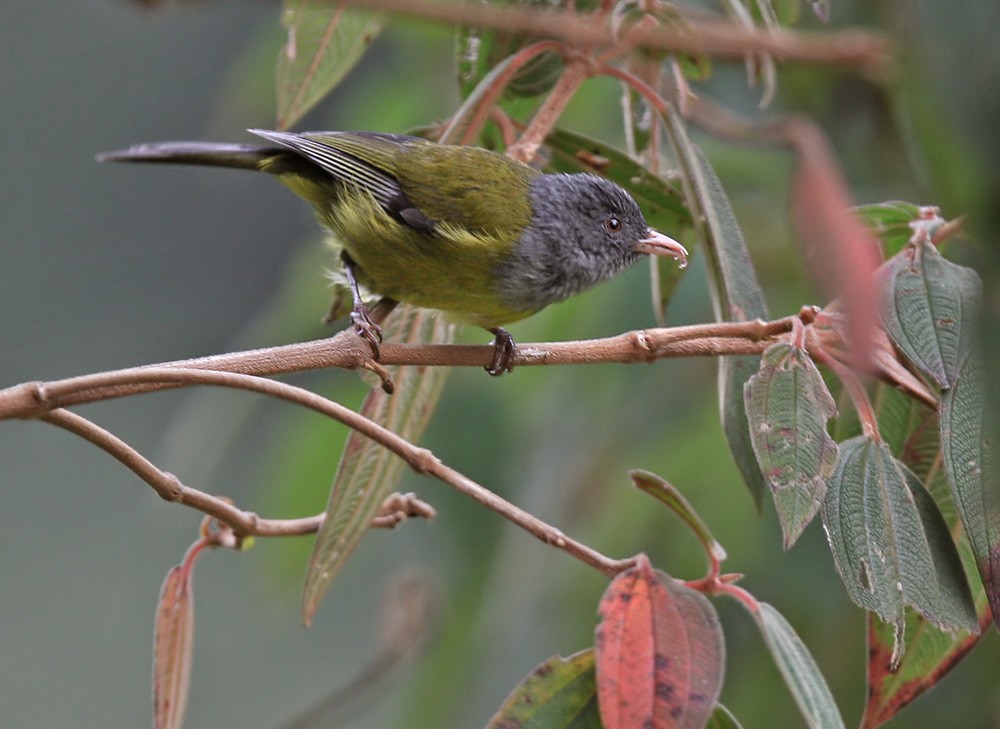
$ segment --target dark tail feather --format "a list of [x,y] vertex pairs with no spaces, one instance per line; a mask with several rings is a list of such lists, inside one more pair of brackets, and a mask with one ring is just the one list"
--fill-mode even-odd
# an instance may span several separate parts
[[127,149],[103,153],[96,156],[97,161],[166,163],[171,164],[189,164],[253,170],[281,173],[283,165],[271,164],[277,159],[289,157],[288,151],[280,148],[226,143],[196,142],[163,142],[136,145]]

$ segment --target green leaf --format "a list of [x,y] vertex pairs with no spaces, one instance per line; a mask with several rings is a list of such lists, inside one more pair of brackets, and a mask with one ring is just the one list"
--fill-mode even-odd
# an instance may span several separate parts
[[726,560],[726,553],[724,549],[711,532],[707,525],[683,495],[670,483],[653,473],[641,470],[634,470],[629,473],[636,487],[651,495],[663,503],[675,513],[695,535],[707,552],[716,560],[720,562]]
[[806,721],[807,726],[819,729],[842,729],[844,724],[834,699],[826,682],[808,649],[788,622],[773,606],[762,602],[753,613],[769,651]]
[[742,729],[741,724],[725,706],[721,704],[717,704],[704,729]]
[[[767,308],[747,247],[731,206],[719,180],[703,152],[691,142],[677,113],[670,113],[666,118],[668,130],[689,189],[688,207],[701,223],[699,233],[705,244],[715,314],[718,321],[744,321],[767,318]],[[759,369],[759,356],[726,356],[720,358],[719,381],[723,428],[736,464],[759,509],[767,487],[754,453],[745,410],[743,389],[746,381]]]
[[594,649],[589,649],[569,657],[553,656],[540,665],[516,687],[487,725],[487,729],[601,729],[600,717],[598,713]]
[[914,204],[898,201],[887,202],[857,206],[852,210],[876,235],[881,243],[886,257],[891,257],[906,247],[914,232],[909,224],[920,217],[920,207]]
[[918,479],[906,466],[894,459],[887,444],[863,435],[842,443],[835,471],[831,478],[823,508],[823,517],[835,562],[850,597],[857,604],[896,626],[901,639],[904,622],[904,605],[911,605],[940,628],[975,631],[978,622],[958,555],[945,523],[932,499]]
[[818,369],[804,350],[789,343],[777,343],[763,353],[760,371],[748,380],[745,386],[746,408],[754,451],[772,494],[782,528],[785,549],[790,547],[819,510],[837,458],[837,446],[826,430],[827,421],[837,414],[835,403]]
[[934,379],[943,389],[955,386],[958,369],[964,362],[971,350],[975,334],[977,313],[983,284],[974,270],[946,261],[931,243],[924,241],[912,243],[883,265],[882,274],[887,279],[881,289],[881,315],[887,332],[894,343],[912,363]]
[[988,411],[984,389],[986,374],[977,353],[973,353],[962,365],[954,388],[943,393],[940,408],[940,421],[942,452],[945,473],[992,609],[995,623],[1000,627],[1000,475],[992,436],[996,431],[996,415]]
[[352,8],[347,0],[327,3],[314,3],[307,0],[284,0],[282,23],[288,30],[287,41],[279,53],[276,73],[277,93],[277,121],[279,128],[287,128],[294,124],[325,95],[337,85],[356,63],[381,31],[383,24],[383,15],[369,10]]
[[904,707],[934,686],[975,646],[984,634],[972,635],[964,631],[946,633],[936,628],[916,612],[907,609],[905,629],[907,649],[901,659],[896,657],[895,641],[897,637],[895,628],[879,620],[871,613],[868,617],[868,690],[864,715],[861,726],[878,726],[889,720]]
[[[372,519],[399,479],[405,462],[382,446],[353,431],[345,445],[331,491],[324,522],[317,535],[309,563],[303,589],[302,610],[304,624],[309,625],[323,595],[368,528]],[[388,395],[379,389],[373,389],[366,398],[359,412],[411,442],[418,441],[434,409],[446,376],[447,368],[408,366],[390,369],[395,383],[395,394]],[[386,340],[397,342],[427,342],[446,343],[452,340],[452,328],[432,313],[403,305],[395,310],[384,328]]]

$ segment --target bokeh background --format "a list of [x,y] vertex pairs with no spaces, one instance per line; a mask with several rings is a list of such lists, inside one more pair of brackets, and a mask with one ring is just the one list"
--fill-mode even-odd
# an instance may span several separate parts
[[[144,140],[183,139],[249,140],[244,128],[273,125],[273,66],[283,36],[274,2],[203,2],[147,12],[124,0],[5,1],[0,21],[0,385],[325,336],[325,253],[307,207],[268,178],[228,171],[98,165],[93,154]],[[401,488],[416,491],[439,510],[439,519],[367,536],[307,632],[299,623],[298,599],[309,540],[261,541],[245,555],[215,551],[200,559],[195,577],[197,624],[188,726],[275,727],[362,672],[377,652],[379,607],[386,587],[402,575],[424,580],[436,596],[424,651],[357,695],[331,725],[358,727],[482,727],[515,683],[546,657],[588,647],[605,579],[434,482],[406,473]],[[623,556],[643,549],[662,568],[681,578],[701,575],[702,557],[693,539],[668,513],[629,486],[627,470],[638,467],[658,472],[684,490],[729,552],[728,570],[745,573],[744,587],[781,609],[814,652],[850,725],[864,705],[864,618],[843,595],[818,524],[786,555],[771,508],[758,516],[724,449],[717,413],[714,361],[690,360],[629,367],[527,368],[496,381],[475,369],[454,372],[423,443],[448,463],[607,554]],[[7,727],[131,727],[149,724],[152,621],[160,581],[197,534],[198,514],[160,502],[144,484],[97,449],[40,422],[0,422],[0,725]],[[786,68],[776,108],[813,113],[830,132],[859,203],[899,198],[942,205],[947,217],[970,211],[982,248],[969,254],[990,277],[997,257],[997,100],[1000,95],[996,12],[992,3],[855,3],[832,0],[834,25],[871,24],[891,32],[904,56],[888,97],[879,85],[847,73],[814,68]],[[82,411],[188,482],[271,517],[320,512],[345,433],[319,417],[244,394],[202,392],[151,395],[91,406]],[[356,70],[299,128],[404,130],[450,114],[456,103],[451,31],[442,27],[398,22],[383,34]],[[786,221],[788,156],[702,139],[733,199],[774,315],[822,301],[807,277]],[[733,603],[717,600],[728,642],[728,673],[722,699],[748,727],[800,727],[801,721],[749,618]],[[518,341],[604,336],[652,324],[647,270],[640,266],[605,286],[511,328]],[[935,691],[899,716],[895,727],[1000,727],[1000,642],[994,632]],[[595,80],[566,115],[565,125],[615,140],[619,112],[615,84]],[[696,259],[671,310],[672,323],[698,322],[711,317],[701,263]],[[355,374],[324,371],[295,379],[347,404],[358,404],[365,390]],[[756,101],[738,67],[719,65],[709,88],[716,97],[749,112]],[[467,341],[486,341],[481,331],[463,331]]]

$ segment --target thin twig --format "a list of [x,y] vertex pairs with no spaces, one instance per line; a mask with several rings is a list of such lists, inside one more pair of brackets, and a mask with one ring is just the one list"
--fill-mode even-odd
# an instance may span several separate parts
[[[747,28],[730,21],[691,20],[682,27],[637,27],[630,29],[628,37],[634,47],[665,50],[680,53],[700,53],[739,61],[748,53],[769,53],[776,61],[843,65],[875,73],[884,73],[890,59],[890,46],[883,35],[855,29],[832,32],[814,32],[783,29],[781,33],[773,33],[765,29]],[[590,16],[581,15],[570,9],[556,10],[516,7],[501,7],[465,2],[426,2],[422,0],[355,0],[354,4],[452,25],[491,28],[533,36],[559,39],[577,48],[589,47],[604,48],[615,45],[616,41],[606,25],[593,23]]]
[[[632,564],[631,560],[614,560],[573,539],[444,464],[427,449],[416,446],[400,436],[342,405],[304,389],[269,379],[239,373],[204,370],[162,368],[145,368],[126,373],[125,382],[151,382],[170,381],[188,384],[210,384],[247,390],[287,400],[306,407],[343,423],[375,441],[400,457],[417,472],[440,480],[491,509],[547,544],[562,550],[611,577]],[[117,437],[82,417],[59,408],[35,416],[73,432],[102,448],[127,466],[152,486],[163,499],[191,506],[230,525],[239,535],[257,533],[258,516],[240,510],[225,500],[185,486],[173,476],[162,471]],[[57,401],[63,388],[57,387],[50,394]]]

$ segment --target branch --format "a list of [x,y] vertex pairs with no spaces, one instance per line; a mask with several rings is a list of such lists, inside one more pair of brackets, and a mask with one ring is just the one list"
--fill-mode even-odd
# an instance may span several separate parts
[[[849,30],[822,33],[783,29],[779,32],[747,27],[728,21],[692,20],[682,26],[634,27],[627,31],[627,39],[633,46],[682,53],[702,53],[723,58],[742,59],[746,53],[769,53],[778,61],[844,65],[875,73],[885,73],[890,57],[890,47],[884,36],[869,31]],[[541,10],[513,7],[499,7],[469,3],[427,2],[423,0],[356,0],[353,4],[417,18],[461,26],[487,27],[538,37],[549,37],[559,39],[575,47],[613,47],[618,41],[603,19],[580,15],[572,10]]]
[[[334,367],[353,369],[364,367],[371,357],[370,347],[350,329],[329,338],[280,346],[149,365],[47,382],[28,382],[0,390],[0,419],[35,418],[57,407],[66,407],[204,382],[189,374],[181,377],[170,374],[171,370],[228,372],[249,375],[267,376]],[[518,345],[514,360],[515,366],[607,363],[648,363],[662,358],[760,353],[778,336],[791,330],[790,320],[780,319],[770,322],[711,323],[676,327],[638,330],[603,339]],[[492,361],[493,348],[488,345],[399,344],[388,342],[381,345],[380,365],[482,366]],[[150,376],[150,371],[161,372],[161,377]]]

